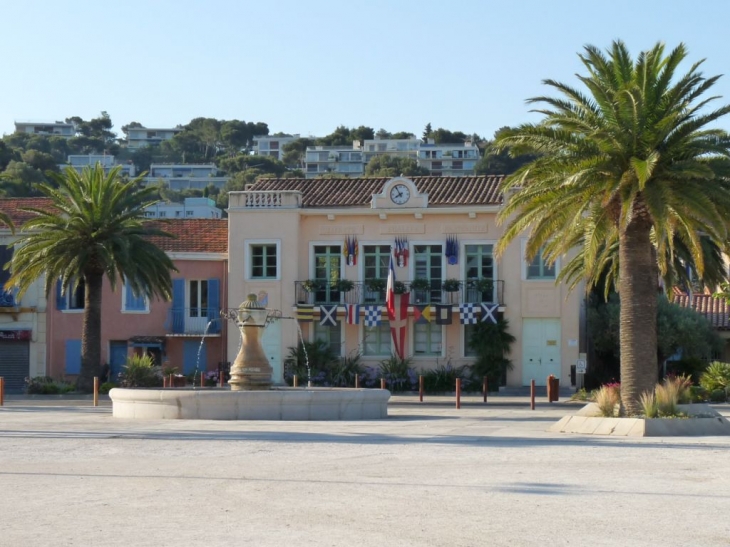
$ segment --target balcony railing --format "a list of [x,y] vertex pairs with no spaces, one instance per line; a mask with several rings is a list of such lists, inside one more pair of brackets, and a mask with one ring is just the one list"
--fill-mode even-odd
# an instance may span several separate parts
[[262,209],[283,208],[297,208],[301,207],[301,192],[297,191],[239,191],[239,192],[229,192],[229,208]]
[[220,334],[222,321],[219,307],[213,308],[209,307],[195,308],[181,308],[173,307],[168,310],[167,319],[165,325],[165,329],[172,334],[189,335]]
[[15,308],[18,304],[16,299],[17,291],[15,288],[10,290],[0,290],[0,308]]
[[[309,281],[295,281],[296,304],[330,305],[337,304],[356,304],[369,305],[384,304],[386,299],[386,289],[379,290],[370,283],[355,282],[350,290],[344,291],[322,279],[313,284]],[[428,288],[413,289],[410,282],[403,282],[404,287],[410,294],[410,303],[418,305],[423,304],[444,304],[457,305],[463,303],[489,303],[503,305],[504,280],[494,280],[491,289],[481,290],[475,288],[470,281],[459,281],[457,291],[447,291],[443,289],[441,280],[431,280]]]

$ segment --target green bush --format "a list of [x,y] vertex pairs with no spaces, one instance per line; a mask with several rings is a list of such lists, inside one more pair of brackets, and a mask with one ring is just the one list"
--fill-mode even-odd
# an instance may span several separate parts
[[57,381],[50,377],[46,376],[40,376],[32,378],[26,378],[26,392],[29,394],[40,394],[44,395],[55,394],[59,394],[71,392],[75,390],[75,386],[67,382],[60,380]]
[[105,382],[100,386],[99,390],[99,394],[108,394],[111,389],[117,387],[117,384],[113,382]]
[[717,403],[725,402],[727,399],[727,394],[725,390],[720,389],[716,389],[710,392],[709,397],[710,402]]
[[511,370],[513,366],[512,362],[506,357],[510,352],[511,346],[517,339],[508,331],[509,325],[508,321],[500,318],[497,323],[481,322],[476,324],[469,342],[470,347],[476,352],[476,359],[471,368],[472,375],[475,381],[481,382],[482,377],[487,376],[489,385],[493,388],[498,388],[507,370]]
[[730,386],[730,363],[715,361],[709,365],[705,371],[700,377],[700,385],[706,390],[711,393],[717,390],[727,391]]
[[690,400],[691,403],[697,403],[706,401],[708,397],[707,391],[703,387],[699,386],[692,386],[689,388]]
[[396,392],[409,391],[413,389],[415,374],[411,367],[411,359],[407,358],[402,359],[396,356],[392,356],[391,358],[381,361],[379,365],[381,375],[386,381],[387,388],[392,392]]
[[[444,365],[438,365],[434,368],[423,372],[424,382],[424,391],[427,393],[438,393],[451,392],[455,391],[456,379],[464,377],[467,370],[467,366],[454,367],[448,362]],[[462,385],[462,390],[467,391],[466,386]]]
[[119,380],[121,387],[129,388],[142,387],[158,387],[162,385],[162,378],[158,367],[154,367],[154,362],[151,356],[147,355],[135,355],[127,359],[127,362],[119,376]]
[[355,377],[364,373],[364,366],[360,363],[361,354],[354,354],[335,360],[329,367],[329,376],[326,381],[332,386],[339,387],[354,387],[355,383]]
[[305,385],[308,377],[307,362],[308,359],[311,376],[312,381],[318,384],[324,384],[330,374],[331,369],[337,358],[327,342],[318,339],[312,342],[301,342],[295,347],[290,347],[288,355],[284,360],[285,370],[284,376],[287,383],[292,385],[294,375],[297,375],[300,385]]

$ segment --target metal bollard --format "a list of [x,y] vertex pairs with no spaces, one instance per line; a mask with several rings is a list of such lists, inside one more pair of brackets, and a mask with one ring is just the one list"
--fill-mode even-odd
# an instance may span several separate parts
[[99,377],[94,377],[93,382],[93,406],[96,407],[98,406],[99,386]]
[[4,377],[0,377],[0,406],[4,406]]
[[456,382],[456,409],[460,409],[461,407],[461,379],[457,377]]
[[424,388],[424,377],[421,375],[419,375],[419,402],[423,402]]
[[293,375],[293,387],[298,387],[298,377],[297,375]]
[[356,374],[355,379],[355,389],[359,389],[360,387],[360,381],[359,376],[360,375]]
[[483,403],[487,403],[488,384],[488,380],[487,376],[484,376],[483,381]]
[[386,389],[386,383],[385,378],[381,378],[381,389]]
[[531,410],[535,410],[535,380],[533,379],[531,380],[530,389],[530,406]]

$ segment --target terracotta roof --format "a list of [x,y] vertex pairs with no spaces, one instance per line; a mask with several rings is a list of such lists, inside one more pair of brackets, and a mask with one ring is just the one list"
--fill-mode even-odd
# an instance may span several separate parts
[[[382,192],[383,185],[393,177],[374,177],[372,178],[342,178],[320,179],[284,178],[261,178],[248,189],[255,191],[302,191],[302,207],[324,207],[367,206],[371,204],[373,194]],[[498,205],[502,203],[502,197],[498,188],[504,177],[500,175],[483,175],[481,176],[447,177],[426,176],[406,177],[413,181],[420,192],[428,194],[429,206],[490,205]]]
[[730,306],[727,301],[721,298],[716,298],[708,294],[693,294],[690,304],[690,297],[686,294],[675,294],[672,300],[675,304],[686,308],[690,307],[707,318],[715,329],[722,330],[730,330]]
[[175,236],[175,239],[164,237],[155,237],[151,238],[156,245],[167,252],[227,253],[228,244],[228,219],[172,219],[167,222],[155,222],[161,229]]
[[40,209],[48,209],[51,205],[51,199],[43,197],[27,197],[23,198],[0,198],[0,210],[8,215],[17,228],[35,216],[35,214],[20,210],[24,208],[30,207]]
[[[228,244],[228,219],[172,219],[167,222],[157,222],[161,229],[175,236],[175,238],[155,237],[151,239],[165,252],[201,252],[226,253]],[[51,202],[50,198],[0,198],[0,210],[8,214],[13,222],[17,227],[33,217],[33,213],[22,211],[20,207],[32,207],[40,209],[50,208]]]

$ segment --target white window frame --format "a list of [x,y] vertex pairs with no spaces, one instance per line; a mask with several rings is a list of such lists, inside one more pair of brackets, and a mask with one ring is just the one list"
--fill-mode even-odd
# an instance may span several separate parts
[[[345,354],[345,328],[344,317],[342,321],[338,321],[340,328],[340,337],[339,352],[334,353],[339,357],[343,357]],[[313,342],[317,339],[316,334],[317,327],[320,321],[316,320],[312,322],[311,337],[311,341]],[[334,328],[332,327],[321,327],[324,328]]]
[[63,300],[64,298],[65,305],[64,309],[58,311],[65,313],[76,314],[85,312],[85,305],[80,308],[70,308],[71,292],[75,293],[75,289],[73,292],[69,287],[69,290],[63,290],[62,295]]
[[340,272],[339,276],[341,280],[345,275],[346,260],[342,252],[343,243],[342,240],[332,240],[328,241],[309,241],[309,270],[308,278],[314,278],[315,273],[315,269],[314,246],[340,246]]
[[[185,305],[183,309],[185,310],[184,315],[185,319],[190,319],[194,320],[200,318],[207,317],[207,315],[202,315],[202,310],[205,309],[207,310],[209,306],[210,296],[210,289],[207,283],[210,279],[206,278],[192,278],[190,279],[186,279],[185,284]],[[198,283],[198,302],[195,306],[191,306],[191,287],[193,282]],[[205,307],[202,304],[201,297],[202,295],[200,290],[202,281],[206,281],[206,289],[208,302]],[[191,315],[191,309],[198,309],[198,315],[194,316]]]
[[461,264],[460,271],[461,280],[466,281],[466,271],[467,267],[466,254],[466,246],[471,245],[491,245],[493,249],[493,253],[492,257],[493,261],[493,266],[495,286],[496,286],[496,281],[499,279],[498,262],[496,258],[494,250],[497,244],[497,240],[465,240],[460,242],[460,255],[459,259]]
[[[446,325],[437,325],[434,320],[429,323],[434,327],[441,328],[441,354],[416,354],[415,349],[415,331],[416,325],[415,321],[411,320],[408,323],[408,343],[410,356],[415,360],[427,360],[442,357],[446,357]],[[452,311],[452,325],[455,318],[458,322],[458,319]]]
[[[281,239],[246,239],[244,242],[245,253],[244,274],[244,281],[264,282],[269,281],[280,281],[282,274],[281,247]],[[277,275],[274,277],[256,277],[252,276],[252,247],[262,245],[276,245]]]
[[[360,328],[358,329],[359,333],[359,346],[361,349],[361,354],[363,359],[381,359],[391,357],[394,353],[392,338],[392,335],[390,334],[390,330],[388,327],[388,334],[390,342],[390,352],[387,354],[365,354],[365,331],[366,327],[365,325],[364,316],[360,318],[361,322]],[[387,319],[381,319],[381,327],[383,323],[387,323]]]

